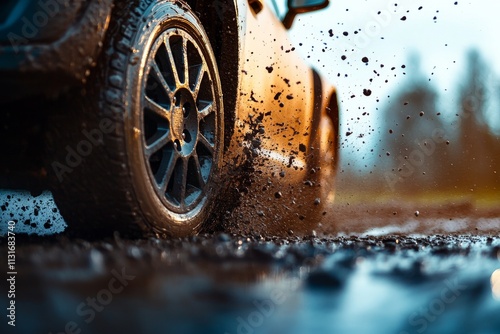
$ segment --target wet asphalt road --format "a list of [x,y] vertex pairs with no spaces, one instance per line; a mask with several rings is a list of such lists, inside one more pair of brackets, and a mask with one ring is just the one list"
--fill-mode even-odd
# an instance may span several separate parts
[[[372,207],[337,206],[334,215],[325,216],[311,236],[264,237],[258,234],[218,233],[183,239],[128,239],[116,234],[111,238],[91,241],[64,237],[65,224],[48,194],[36,197],[14,192],[3,193],[1,215],[0,261],[3,275],[0,307],[4,312],[0,333],[293,333],[500,333],[500,260],[499,213],[494,210],[481,211],[464,204],[433,208],[399,204]],[[15,269],[17,273],[13,287],[7,279],[8,240],[5,236],[9,220],[16,220]],[[8,325],[7,308],[11,300],[15,300],[15,327]],[[14,288],[15,298],[9,297],[8,291]]]
[[[223,233],[176,240],[126,240],[117,235],[111,239],[92,242],[60,236],[39,237],[18,236],[16,252],[16,328],[6,326],[5,315],[1,333],[363,333],[500,333],[500,301],[494,298],[499,292],[500,238],[483,236],[400,236],[319,238],[315,237],[271,238],[231,235]],[[6,264],[6,239],[1,239],[1,263]],[[6,292],[0,296],[5,311]]]

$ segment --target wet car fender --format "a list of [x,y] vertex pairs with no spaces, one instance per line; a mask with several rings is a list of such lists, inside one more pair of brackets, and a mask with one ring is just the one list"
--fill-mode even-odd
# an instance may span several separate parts
[[[323,205],[333,200],[333,186],[337,155],[338,111],[334,88],[305,63],[289,40],[284,26],[265,3],[258,1],[259,6],[251,6],[245,1],[238,1],[238,16],[240,43],[238,94],[236,105],[236,119],[233,138],[227,159],[248,167],[248,179],[233,184],[243,195],[242,203],[235,212],[249,221],[248,229],[262,233],[281,234],[293,231],[312,232],[323,213]],[[246,175],[246,170],[236,169],[241,175]],[[239,229],[244,228],[245,224],[240,224]]]

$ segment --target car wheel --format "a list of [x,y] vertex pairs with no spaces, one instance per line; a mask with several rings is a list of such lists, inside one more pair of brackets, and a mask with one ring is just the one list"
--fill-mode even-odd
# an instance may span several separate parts
[[[109,233],[116,230],[126,233],[134,232],[176,236],[196,234],[210,215],[217,195],[223,153],[224,121],[221,85],[214,54],[202,25],[187,5],[182,2],[142,0],[117,4],[108,33],[102,56],[87,85],[88,89],[82,97],[82,107],[76,106],[77,112],[59,116],[58,126],[50,138],[50,147],[55,148],[59,141],[65,149],[57,148],[52,166],[55,199],[70,228],[84,234],[99,232]],[[68,157],[70,153],[75,153],[83,160],[76,165],[74,157]]]

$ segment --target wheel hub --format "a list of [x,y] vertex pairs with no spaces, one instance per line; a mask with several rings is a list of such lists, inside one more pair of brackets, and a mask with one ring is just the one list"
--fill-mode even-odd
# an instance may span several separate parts
[[194,150],[198,135],[198,122],[197,111],[195,107],[195,102],[192,93],[187,89],[181,87],[174,96],[174,106],[172,116],[171,129],[174,140],[174,147],[182,156],[186,157],[190,155]]

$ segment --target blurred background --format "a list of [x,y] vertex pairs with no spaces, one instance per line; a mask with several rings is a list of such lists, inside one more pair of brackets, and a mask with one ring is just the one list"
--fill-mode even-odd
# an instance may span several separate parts
[[337,200],[339,206],[369,201],[387,203],[412,202],[427,206],[451,205],[455,207],[486,210],[494,210],[500,202],[500,60],[500,48],[494,36],[500,29],[496,14],[500,9],[500,2],[481,0],[472,2],[460,1],[357,1],[337,0],[331,2],[327,10],[298,17],[291,31],[291,35],[298,49],[310,63],[338,87],[341,112],[341,153]]

